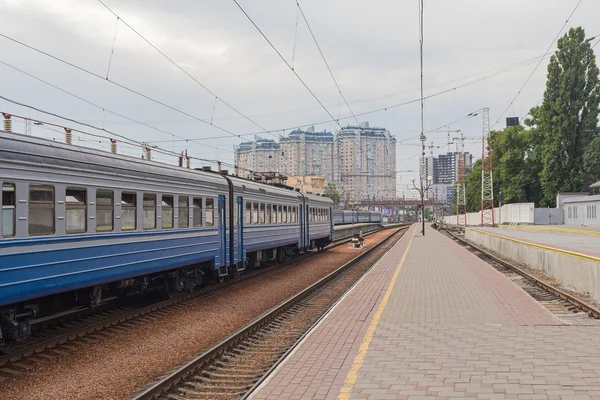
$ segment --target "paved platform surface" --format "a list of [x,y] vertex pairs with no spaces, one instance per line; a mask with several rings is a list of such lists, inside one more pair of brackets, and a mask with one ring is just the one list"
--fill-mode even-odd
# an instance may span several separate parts
[[583,226],[579,225],[557,224],[552,225],[502,225],[501,227],[505,228],[523,230],[543,231],[554,232],[558,232],[580,234],[600,235],[600,226]]
[[[576,252],[589,255],[600,258],[600,235],[578,233],[571,231],[565,231],[563,227],[562,230],[545,230],[533,228],[501,228],[497,227],[493,228],[486,228],[474,227],[473,229],[486,231],[495,234],[505,236],[535,244]],[[556,226],[547,226],[549,228]]]
[[253,399],[425,399],[464,398],[581,399],[600,398],[600,332],[595,327],[566,325],[500,273],[438,232],[429,229],[423,238],[414,225],[405,236],[328,315],[254,394]]

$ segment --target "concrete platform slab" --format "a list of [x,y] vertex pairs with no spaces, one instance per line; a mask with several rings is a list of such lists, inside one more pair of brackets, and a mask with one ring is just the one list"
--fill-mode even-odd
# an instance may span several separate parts
[[510,398],[598,398],[600,394],[600,337],[596,328],[584,326],[567,326],[500,273],[441,234],[430,229],[423,238],[414,227],[332,311],[261,387],[252,395],[253,399],[309,399]]
[[532,226],[525,226],[522,228],[506,228],[502,227],[496,228],[485,227],[483,228],[475,227],[466,229],[479,230],[520,240],[521,241],[539,245],[551,247],[563,250],[575,252],[600,258],[600,231],[588,230],[576,230],[562,227],[560,228],[554,228],[554,226],[539,226],[537,229]]
[[525,264],[531,268],[538,270],[547,276],[556,280],[569,289],[590,296],[596,301],[600,302],[600,236],[588,235],[579,235],[568,233],[509,229],[503,228],[466,228],[465,237],[474,243],[497,253],[506,258]]

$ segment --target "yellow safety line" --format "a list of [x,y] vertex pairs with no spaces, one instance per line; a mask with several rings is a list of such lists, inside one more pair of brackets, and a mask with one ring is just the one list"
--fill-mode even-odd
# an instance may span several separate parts
[[376,312],[373,317],[360,345],[359,351],[354,360],[352,366],[347,375],[344,386],[341,389],[337,399],[340,400],[348,400],[358,377],[358,373],[361,368],[380,319],[389,299],[400,271],[402,267],[414,237],[414,231],[413,234],[390,282],[382,300]]
[[477,229],[471,228],[467,228],[468,229],[480,233],[500,238],[514,242],[542,249],[564,254],[588,260],[591,260],[596,262],[600,262],[600,258],[598,257],[572,251],[561,249],[543,245],[532,243],[514,238],[506,236],[491,233],[486,231],[482,231]]
[[569,233],[574,233],[592,235],[600,235],[600,231],[582,230],[573,229],[567,228],[553,227],[530,225],[500,225],[499,228],[516,229],[520,229],[527,230],[527,229],[544,231],[543,230],[551,231],[555,231]]

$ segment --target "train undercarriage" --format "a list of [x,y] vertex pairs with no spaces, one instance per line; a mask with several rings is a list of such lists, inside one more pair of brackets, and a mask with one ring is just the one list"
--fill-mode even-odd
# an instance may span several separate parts
[[[220,282],[229,277],[233,277],[242,273],[248,268],[255,269],[274,264],[284,263],[299,256],[301,251],[295,244],[271,249],[248,253],[245,261],[233,267],[212,270],[210,262],[176,269],[164,272],[117,281],[69,292],[39,298],[23,303],[0,307],[0,353],[10,353],[16,341],[31,336],[32,325],[44,321],[65,318],[71,315],[92,311],[111,302],[119,302],[132,297],[152,294],[162,294],[166,298],[172,298],[183,292],[192,292],[211,278]],[[311,247],[320,250],[330,242],[325,238],[314,241]]]

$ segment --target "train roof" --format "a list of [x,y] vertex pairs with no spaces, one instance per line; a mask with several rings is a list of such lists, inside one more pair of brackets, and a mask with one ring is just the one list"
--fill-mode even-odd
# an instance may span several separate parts
[[2,131],[0,131],[0,163],[9,162],[13,164],[33,165],[59,169],[86,170],[120,176],[126,176],[144,179],[158,179],[171,182],[176,181],[194,184],[200,181],[207,184],[217,186],[227,186],[226,180],[218,174],[189,169],[158,162],[126,156],[80,146],[60,143],[51,140]]
[[[228,185],[225,177],[219,173],[188,169],[163,163],[109,152],[76,145],[69,145],[51,140],[14,133],[0,130],[0,164],[7,162],[14,164],[32,165],[36,166],[43,165],[49,168],[64,169],[78,171],[85,170],[119,176],[195,184],[199,181],[210,186],[218,186],[225,190]],[[300,199],[304,197],[314,203],[333,204],[329,198],[316,196],[245,179],[233,176],[227,176],[232,182],[237,191],[252,193],[259,195],[269,194],[290,199]]]

